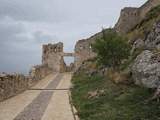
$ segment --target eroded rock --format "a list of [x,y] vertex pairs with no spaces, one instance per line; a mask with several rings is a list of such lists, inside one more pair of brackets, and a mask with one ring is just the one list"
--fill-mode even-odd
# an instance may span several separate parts
[[156,49],[154,48],[160,49],[160,22],[159,22],[155,24],[152,31],[150,33],[147,37],[147,39],[145,41],[145,47],[148,49]]
[[148,50],[146,50],[142,52],[136,59],[132,67],[132,71],[133,77],[134,80],[137,85],[141,85],[149,88],[157,88],[160,84],[160,69],[159,54],[155,54]]

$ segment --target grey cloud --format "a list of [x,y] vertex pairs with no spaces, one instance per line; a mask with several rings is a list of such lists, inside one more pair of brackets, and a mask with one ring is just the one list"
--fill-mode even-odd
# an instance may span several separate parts
[[54,39],[55,40],[58,38],[56,36],[44,33],[43,31],[37,31],[33,33],[34,39],[37,43],[45,44],[46,43],[50,43],[48,42],[54,43]]
[[58,22],[65,18],[62,12],[56,9],[56,1],[54,0],[1,0],[0,3],[0,16],[2,17],[9,16],[16,20],[27,21],[47,21]]

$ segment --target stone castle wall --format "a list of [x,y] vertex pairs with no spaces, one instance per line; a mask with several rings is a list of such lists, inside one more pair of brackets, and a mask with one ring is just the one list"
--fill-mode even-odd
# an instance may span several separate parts
[[127,7],[121,10],[120,18],[119,19],[116,25],[115,26],[116,31],[122,33],[126,33],[130,31],[132,29],[144,19],[147,12],[148,12],[154,7],[158,5],[160,5],[160,0],[148,0],[146,3],[139,8]]
[[101,37],[102,35],[101,31],[100,33],[98,33],[87,39],[80,40],[76,43],[75,48],[75,69],[78,69],[85,60],[91,59],[95,57],[96,55],[92,50],[92,45],[95,41],[96,39]]
[[52,69],[48,68],[48,66],[42,65],[38,65],[33,67],[32,68],[30,72],[30,76],[34,81],[33,82],[37,80],[41,80],[42,79],[48,75],[52,73],[53,73]]
[[66,65],[64,61],[64,56],[69,56],[74,57],[74,53],[64,53],[63,48],[63,43],[60,42],[56,44],[51,44],[43,45],[43,52],[42,59],[42,63],[44,66],[48,66],[48,69],[49,67],[52,71],[57,72],[63,72],[70,71],[71,68],[73,68],[73,65],[69,66]]
[[26,90],[35,84],[49,74],[53,73],[52,72],[49,68],[45,66],[39,65],[40,66],[36,66],[31,69],[30,74],[31,75],[27,76],[20,74],[0,74],[0,101],[2,101],[18,94]]
[[30,79],[28,79],[30,78],[23,75],[18,75],[14,74],[16,75],[1,74],[0,77],[0,101],[4,100],[17,94],[22,92],[28,88],[29,87],[29,83],[28,85]]
[[[160,0],[148,0],[146,3],[139,8],[129,7],[127,7],[121,10],[120,18],[115,26],[115,30],[121,33],[125,33],[132,29],[133,28],[139,23],[143,20],[147,12],[153,8],[154,7],[160,4]],[[100,32],[87,39],[80,40],[76,43],[75,50],[75,65],[76,69],[86,60],[90,59],[96,56],[96,54],[92,51],[91,46],[91,44],[95,42],[96,39],[102,37],[102,32]]]

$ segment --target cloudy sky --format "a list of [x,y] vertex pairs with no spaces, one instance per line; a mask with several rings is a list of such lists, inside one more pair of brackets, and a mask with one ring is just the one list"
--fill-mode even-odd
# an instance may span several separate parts
[[76,41],[85,38],[87,38],[95,33],[100,31],[102,27],[112,27],[117,21],[121,9],[126,6],[132,6],[136,7],[142,5],[147,0],[0,0],[0,72],[12,72],[27,73],[27,72],[31,66],[41,63],[41,45],[47,43],[54,43],[60,41],[64,42],[65,47],[65,51],[73,51]]

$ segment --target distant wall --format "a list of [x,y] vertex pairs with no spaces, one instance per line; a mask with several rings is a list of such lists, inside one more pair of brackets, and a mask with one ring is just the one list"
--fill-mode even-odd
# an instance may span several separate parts
[[29,84],[28,84],[30,80],[29,77],[27,77],[23,75],[19,75],[15,74],[16,75],[1,74],[0,77],[0,101],[4,100],[17,94],[22,92],[28,88],[29,86]]
[[32,68],[30,72],[30,76],[32,79],[32,81],[30,81],[30,86],[37,82],[38,81],[42,79],[48,75],[52,73],[53,73],[52,68],[51,70],[48,66],[44,65],[39,65],[32,67]]
[[101,38],[102,37],[102,33],[100,32],[87,39],[80,40],[76,43],[75,50],[75,70],[77,70],[85,60],[91,59],[95,57],[96,55],[97,54],[92,51],[92,45],[95,41],[97,38]]
[[117,24],[116,24],[115,28],[117,32],[124,33],[128,32],[130,30],[137,25],[140,21],[141,20],[139,10],[138,8],[127,7],[127,8],[122,9],[121,12],[120,17]]
[[127,7],[121,10],[120,16],[118,21],[116,25],[115,26],[116,31],[122,33],[126,33],[130,31],[132,29],[138,24],[145,18],[147,12],[148,12],[154,7],[160,4],[160,0],[148,0],[145,4],[138,8],[131,7]]
[[52,69],[51,71],[47,66],[40,66],[42,65],[33,67],[31,71],[29,76],[25,76],[20,74],[0,74],[0,101],[2,101],[18,94],[26,90],[30,87],[32,86],[49,74],[52,73]]
[[[124,33],[126,33],[133,28],[139,23],[143,20],[147,12],[153,8],[154,7],[160,4],[160,0],[148,0],[146,3],[139,8],[129,7],[127,7],[121,10],[121,12],[120,17],[117,23],[114,28],[117,32]],[[97,38],[101,38],[102,36],[102,32],[100,32],[87,39],[80,40],[76,43],[75,50],[75,68],[78,69],[84,61],[92,58],[96,56],[96,54],[92,51],[91,44],[94,43]]]

